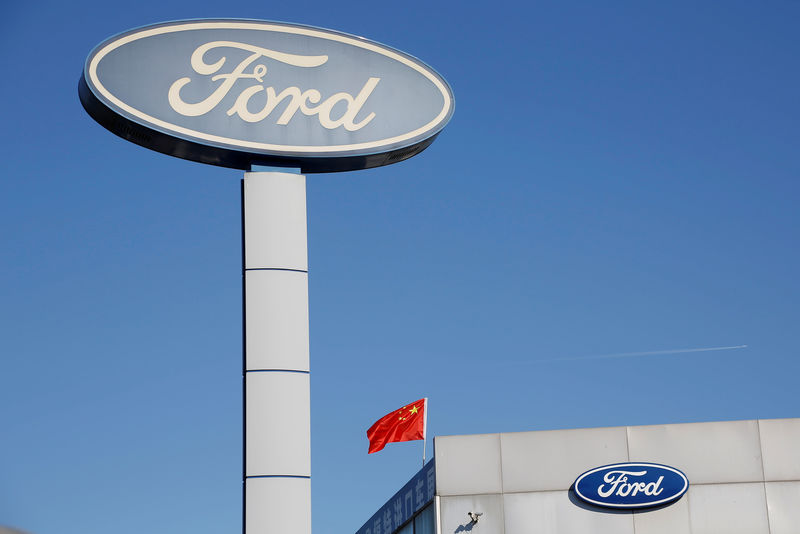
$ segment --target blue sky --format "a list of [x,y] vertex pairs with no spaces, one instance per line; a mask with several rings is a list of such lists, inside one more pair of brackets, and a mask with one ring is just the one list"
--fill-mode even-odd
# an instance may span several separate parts
[[[362,35],[413,54],[437,69],[453,86],[457,104],[453,120],[427,152],[397,165],[359,172],[308,176],[312,398],[312,480],[315,533],[352,533],[420,467],[421,443],[396,444],[368,457],[365,431],[379,416],[423,396],[430,397],[429,435],[798,416],[799,222],[798,2],[437,3],[396,5],[365,2],[176,1],[113,5],[97,2],[15,2],[5,8],[0,35],[3,51],[0,206],[0,295],[0,522],[40,534],[239,532],[241,517],[241,334],[239,172],[174,159],[125,142],[94,123],[79,106],[77,85],[85,56],[111,34],[154,22],[198,17],[240,17],[303,23]],[[699,352],[676,350],[742,346],[746,348]]]

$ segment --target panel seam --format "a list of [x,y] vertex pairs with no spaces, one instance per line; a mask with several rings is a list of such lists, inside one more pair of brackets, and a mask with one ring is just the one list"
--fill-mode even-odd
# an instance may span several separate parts
[[[630,445],[629,441],[630,431],[630,426],[626,426],[626,430],[625,434],[626,440],[626,453],[628,462],[632,462],[630,452]],[[632,533],[636,534],[636,529],[635,514],[633,510],[630,510]]]
[[500,433],[498,435],[498,451],[500,463],[500,479],[501,484],[500,503],[502,521],[502,534],[505,534],[506,530],[505,503],[505,492],[503,471],[504,469],[503,457],[502,448],[503,450],[502,444],[503,440],[502,435],[504,434]]
[[[515,494],[540,493],[569,492],[569,488],[556,488],[552,489],[537,489],[509,491],[504,491],[501,493],[494,492],[472,493],[462,494],[464,493],[441,494],[442,497],[453,497],[477,495],[496,495]],[[694,486],[714,486],[740,484],[761,484],[763,481],[745,481],[723,482],[692,483],[690,480],[689,485],[689,489]],[[779,482],[797,482],[794,480],[787,480]]]
[[759,449],[762,471],[764,498],[765,509],[768,529],[768,532],[772,532],[769,510],[769,504],[767,495],[766,484],[767,483],[766,472],[764,462],[764,452],[760,426],[761,420],[756,420]]

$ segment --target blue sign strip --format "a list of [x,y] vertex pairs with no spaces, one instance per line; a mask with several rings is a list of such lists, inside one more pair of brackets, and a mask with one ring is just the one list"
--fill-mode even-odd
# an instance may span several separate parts
[[423,508],[434,499],[435,491],[435,463],[432,459],[361,527],[356,534],[391,534],[397,530]]

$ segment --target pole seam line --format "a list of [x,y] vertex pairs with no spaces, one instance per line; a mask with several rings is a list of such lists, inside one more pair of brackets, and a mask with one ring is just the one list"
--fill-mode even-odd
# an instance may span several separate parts
[[244,373],[255,372],[280,372],[295,373],[310,374],[310,370],[305,370],[283,369],[246,369]]
[[244,270],[245,272],[252,271],[283,271],[303,273],[308,274],[308,271],[306,270],[287,268],[271,268],[266,267],[262,268],[245,268]]
[[306,476],[307,475],[250,475],[245,477],[245,479],[262,478],[293,478],[310,479],[311,477],[310,475]]

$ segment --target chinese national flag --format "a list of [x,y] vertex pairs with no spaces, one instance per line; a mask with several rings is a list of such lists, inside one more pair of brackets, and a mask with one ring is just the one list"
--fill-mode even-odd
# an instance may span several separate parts
[[367,431],[367,436],[369,440],[369,454],[382,450],[387,443],[425,439],[427,397],[407,405],[386,415],[373,424]]

